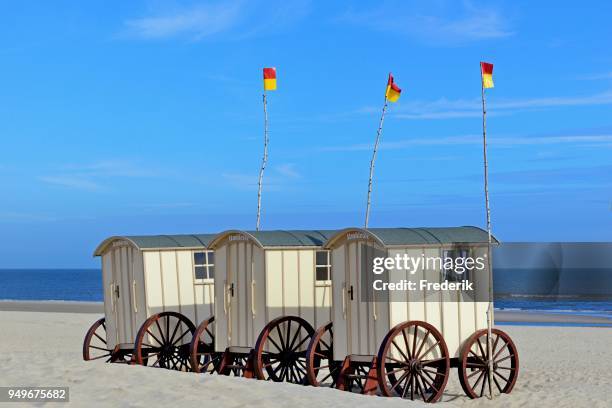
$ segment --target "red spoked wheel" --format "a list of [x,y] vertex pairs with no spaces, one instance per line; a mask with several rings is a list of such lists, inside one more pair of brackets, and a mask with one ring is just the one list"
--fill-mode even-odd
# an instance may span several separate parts
[[254,352],[254,369],[257,379],[270,380],[277,382],[285,381],[297,384],[307,384],[306,369],[306,352],[308,344],[314,332],[312,326],[302,318],[294,316],[284,316],[273,320],[265,326],[258,338]]
[[190,347],[190,360],[192,371],[199,373],[211,373],[216,372],[221,359],[222,353],[215,352],[214,345],[214,315],[208,319],[204,320],[197,328],[193,335]]
[[188,318],[178,312],[163,312],[150,316],[140,328],[135,341],[133,359],[135,364],[181,371],[191,371],[191,367],[189,351],[192,338],[195,331],[195,326]]
[[313,386],[333,386],[336,382],[341,368],[341,364],[333,360],[333,324],[331,321],[317,329],[309,343],[306,354],[306,370],[308,383]]
[[[471,398],[478,398],[484,396],[488,389],[487,384],[489,380],[489,355],[487,351],[488,334],[486,329],[475,332],[465,343],[460,356],[459,377],[461,385],[465,393]],[[493,362],[493,384],[499,393],[510,393],[516,382],[519,370],[519,361],[517,349],[508,334],[498,329],[493,328],[491,353]]]
[[378,380],[380,388],[384,396],[399,396],[410,400],[420,399],[426,402],[435,402],[441,397],[449,377],[450,367],[450,361],[446,344],[441,334],[434,326],[422,321],[408,321],[395,326],[386,336],[380,347],[377,359],[379,363],[377,369]]
[[112,349],[108,348],[106,337],[106,322],[104,317],[98,320],[90,327],[85,336],[83,344],[83,360],[88,361],[92,360],[105,359],[105,362],[117,362],[128,363],[131,359],[131,353],[127,352],[116,347]]

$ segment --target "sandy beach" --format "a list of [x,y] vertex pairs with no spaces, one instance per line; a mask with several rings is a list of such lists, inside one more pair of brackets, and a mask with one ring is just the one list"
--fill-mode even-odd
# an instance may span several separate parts
[[[383,407],[416,406],[421,404],[389,398],[369,397],[333,390],[218,376],[197,375],[142,367],[81,361],[82,336],[98,315],[90,313],[82,313],[1,311],[0,345],[3,351],[0,386],[36,385],[41,386],[70,386],[70,406],[82,406],[149,407],[174,405],[199,407],[210,404],[223,408],[247,406],[292,407],[332,406],[337,407]],[[439,406],[500,407],[538,406],[545,407],[609,407],[607,390],[612,380],[610,365],[601,363],[612,361],[612,330],[608,328],[584,327],[544,327],[500,326],[512,336],[520,351],[520,375],[513,394],[501,396],[492,402],[486,399],[470,400],[463,394],[454,371]]]

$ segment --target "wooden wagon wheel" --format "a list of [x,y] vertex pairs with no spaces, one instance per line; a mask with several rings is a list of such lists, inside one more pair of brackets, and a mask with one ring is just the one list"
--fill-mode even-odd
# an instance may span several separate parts
[[180,371],[191,371],[191,366],[189,352],[190,345],[195,328],[194,324],[185,316],[176,312],[162,312],[151,316],[144,322],[138,332],[134,347],[133,361],[137,364],[163,368]]
[[198,327],[193,335],[190,347],[190,360],[192,371],[199,373],[211,373],[215,372],[221,359],[222,353],[215,352],[214,345],[214,315],[208,319],[204,320]]
[[334,386],[341,368],[341,364],[333,360],[333,324],[331,321],[317,329],[309,343],[306,354],[306,370],[308,383],[313,386],[329,385]]
[[395,326],[386,336],[379,349],[377,371],[379,386],[384,396],[398,396],[413,400],[418,398],[426,402],[435,402],[441,397],[449,377],[450,361],[447,346],[441,334],[434,326],[422,321],[408,321]]
[[298,384],[306,384],[306,349],[314,331],[311,325],[302,318],[294,316],[284,316],[273,320],[267,324],[259,335],[254,352],[254,368],[257,379],[271,380],[276,382],[285,381]]
[[83,360],[88,361],[106,358],[106,362],[111,362],[113,358],[113,354],[114,350],[107,347],[106,334],[105,317],[98,320],[90,327],[85,336],[83,344]]
[[[489,380],[489,359],[487,351],[488,332],[486,328],[476,332],[467,340],[462,348],[460,366],[458,367],[460,383],[465,393],[471,398],[478,398],[483,396],[488,390],[487,384]],[[508,334],[498,329],[492,328],[492,334],[493,384],[500,393],[510,393],[516,382],[519,370],[519,361],[517,349]]]

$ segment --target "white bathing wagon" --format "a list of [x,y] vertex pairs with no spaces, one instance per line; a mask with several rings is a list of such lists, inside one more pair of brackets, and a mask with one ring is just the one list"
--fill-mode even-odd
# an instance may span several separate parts
[[323,324],[331,319],[331,286],[329,252],[321,247],[335,231],[264,231],[252,232],[231,230],[218,235],[210,242],[209,249],[214,250],[216,263],[214,320],[202,323],[193,338],[192,351],[192,365],[199,372],[208,371],[298,383],[305,383],[305,353],[309,338],[314,332],[313,328]]
[[104,358],[109,361],[132,361],[136,363],[180,370],[189,370],[188,349],[196,324],[212,315],[214,299],[213,287],[214,277],[214,254],[206,248],[214,234],[202,235],[116,236],[104,240],[93,253],[101,258],[105,317],[95,322],[86,335],[83,348],[83,358],[87,360]]
[[[310,342],[307,355],[308,379],[312,385],[328,384],[344,390],[356,389],[364,393],[375,393],[434,402],[440,398],[447,382],[451,365],[458,367],[462,387],[471,398],[483,395],[488,377],[486,346],[489,279],[487,264],[487,232],[475,227],[450,228],[350,228],[337,233],[323,245],[331,252],[333,299],[332,321],[318,329]],[[518,355],[511,339],[502,331],[493,329],[494,389],[510,393],[518,375]],[[433,284],[449,281],[456,283],[466,279],[474,284],[474,291],[405,290],[378,291],[373,289],[375,283],[380,288],[379,276],[388,282],[414,281],[417,285],[422,280]],[[373,274],[373,260],[380,257],[403,258],[435,260],[408,270],[391,268],[381,275]],[[459,274],[440,261],[472,258],[472,271]]]

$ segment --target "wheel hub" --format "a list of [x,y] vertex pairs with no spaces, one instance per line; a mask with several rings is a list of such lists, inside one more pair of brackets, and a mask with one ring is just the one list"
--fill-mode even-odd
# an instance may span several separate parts
[[409,361],[409,367],[412,372],[419,372],[422,370],[422,366],[421,361],[416,359],[413,359]]

